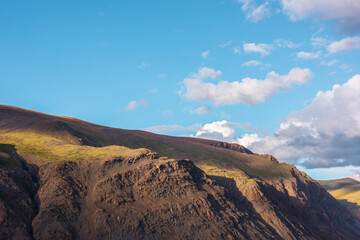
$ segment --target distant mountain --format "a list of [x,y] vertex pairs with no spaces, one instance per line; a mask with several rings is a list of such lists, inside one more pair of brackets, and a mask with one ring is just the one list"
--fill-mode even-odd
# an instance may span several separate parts
[[319,181],[319,182],[324,188],[328,190],[330,194],[351,211],[360,217],[360,182],[358,181],[356,176],[352,177],[332,180],[323,181]]
[[349,177],[351,178],[359,182],[360,182],[360,174],[356,174]]
[[93,124],[73,118],[54,116],[0,104],[0,239],[360,239],[360,220],[352,215],[317,182],[291,165],[278,162],[273,156],[256,154],[240,145],[203,139],[165,136],[142,131],[111,128]]

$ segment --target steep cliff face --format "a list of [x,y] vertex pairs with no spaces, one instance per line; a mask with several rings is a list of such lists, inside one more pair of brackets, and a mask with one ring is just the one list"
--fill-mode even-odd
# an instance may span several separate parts
[[[187,160],[163,160],[148,151],[148,153],[124,159],[120,157],[104,161],[94,162],[71,162],[65,161],[53,163],[40,163],[37,177],[42,180],[39,187],[30,175],[33,174],[22,168],[7,168],[1,169],[1,193],[3,205],[1,219],[1,239],[110,239],[279,239],[279,235],[257,214],[238,203],[234,204],[235,200],[225,195],[225,190],[192,163]],[[38,202],[34,196],[35,192]]]
[[[360,239],[360,222],[344,208],[314,180],[290,165],[280,163],[271,155],[257,155],[239,145],[234,145],[202,139],[176,138],[138,131],[133,132],[117,129],[109,129],[76,120],[3,107],[3,115],[0,107],[0,239]],[[155,149],[131,149],[119,146],[109,146],[120,142],[145,147],[151,146]],[[151,150],[163,148],[178,159],[167,159],[164,154],[158,155]],[[181,159],[185,154],[190,160]]]

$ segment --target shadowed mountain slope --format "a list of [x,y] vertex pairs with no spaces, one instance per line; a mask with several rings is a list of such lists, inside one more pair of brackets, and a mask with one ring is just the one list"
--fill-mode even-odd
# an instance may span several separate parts
[[272,156],[255,154],[240,145],[195,138],[172,137],[140,131],[119,129],[100,126],[72,118],[53,116],[9,106],[0,105],[0,239],[208,239],[360,239],[359,220],[352,215],[315,181],[291,165],[279,162]]

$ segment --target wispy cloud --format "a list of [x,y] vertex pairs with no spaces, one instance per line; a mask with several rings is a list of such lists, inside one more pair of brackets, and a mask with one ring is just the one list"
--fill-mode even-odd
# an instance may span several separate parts
[[212,109],[208,107],[200,107],[196,109],[191,111],[191,114],[195,114],[200,115],[208,114],[212,113]]
[[161,115],[167,117],[173,117],[174,115],[172,111],[168,109],[161,111]]
[[297,43],[293,43],[292,41],[284,39],[276,39],[274,42],[278,47],[283,48],[290,48],[290,49],[294,48],[298,48],[303,44]]
[[228,46],[232,43],[231,39],[230,41],[225,42],[218,45],[218,47],[223,48],[227,47]]
[[233,52],[236,54],[241,54],[241,48],[242,47],[238,46],[233,48]]
[[205,51],[201,53],[201,57],[206,58],[209,56],[210,52],[210,50],[206,50],[208,51]]
[[262,65],[262,63],[256,60],[252,60],[245,62],[241,65],[243,66],[250,67],[254,66],[258,66]]
[[129,111],[134,110],[140,106],[146,106],[148,102],[145,100],[141,100],[137,101],[133,101],[129,102],[127,106],[124,107],[124,110]]
[[326,61],[321,61],[320,64],[323,65],[328,66],[332,66],[339,61],[335,59],[336,60]]
[[255,23],[261,20],[269,17],[272,15],[271,12],[268,1],[258,6],[256,4],[253,0],[238,0],[238,2],[242,4],[242,9],[245,13],[247,19],[250,21]]
[[139,67],[137,68],[142,69],[147,68],[151,66],[150,64],[146,62],[143,62],[137,66]]
[[320,37],[313,37],[309,40],[311,40],[311,44],[316,48],[320,48],[324,47],[328,45],[328,40],[326,38]]
[[157,88],[152,88],[154,89],[150,89],[149,92],[150,93],[154,94],[158,92],[160,90]]

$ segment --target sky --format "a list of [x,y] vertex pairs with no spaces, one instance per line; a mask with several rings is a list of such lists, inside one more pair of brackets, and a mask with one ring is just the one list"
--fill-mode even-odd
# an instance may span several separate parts
[[333,179],[360,173],[360,74],[360,2],[356,0],[341,1],[337,0],[244,0],[150,1],[128,0],[114,1],[35,1],[1,0],[0,5],[0,103],[25,108],[50,114],[74,117],[98,124],[126,129],[138,129],[175,136],[190,136],[214,139],[242,144],[254,152],[271,154],[281,161],[293,164],[316,179]]

